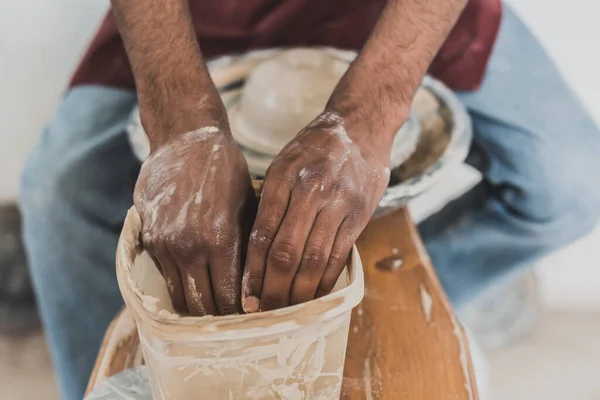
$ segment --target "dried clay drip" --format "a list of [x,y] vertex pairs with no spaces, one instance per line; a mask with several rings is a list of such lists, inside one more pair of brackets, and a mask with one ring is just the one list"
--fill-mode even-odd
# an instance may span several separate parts
[[139,217],[133,209],[128,215],[120,241],[117,260],[117,272],[123,297],[135,317],[144,356],[148,369],[155,398],[170,400],[196,399],[198,393],[211,393],[210,399],[257,399],[274,398],[303,400],[316,399],[339,399],[351,309],[361,300],[363,293],[362,267],[355,249],[351,261],[333,293],[315,301],[275,311],[245,315],[217,317],[181,317],[173,311],[168,295],[167,285],[150,258],[136,243],[140,227]]

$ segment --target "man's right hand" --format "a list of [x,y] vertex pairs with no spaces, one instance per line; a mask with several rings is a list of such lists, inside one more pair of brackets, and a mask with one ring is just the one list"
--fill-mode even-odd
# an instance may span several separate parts
[[179,312],[195,315],[228,314],[241,311],[240,299],[241,269],[245,246],[254,217],[257,206],[246,162],[231,135],[227,121],[227,114],[202,58],[191,17],[188,0],[111,0],[112,11],[123,40],[134,75],[142,124],[150,140],[151,154],[142,167],[134,193],[134,202],[142,221],[142,241],[165,277],[174,307]]
[[253,223],[257,205],[246,162],[228,129],[221,124],[205,126],[180,135],[171,135],[169,140],[155,149],[142,167],[135,190],[134,201],[142,221],[142,242],[165,278],[175,311],[195,315],[219,315],[241,312],[240,296],[241,272],[248,233]]

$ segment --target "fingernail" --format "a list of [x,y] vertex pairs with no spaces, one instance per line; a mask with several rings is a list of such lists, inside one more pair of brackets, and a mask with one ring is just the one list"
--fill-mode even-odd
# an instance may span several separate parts
[[259,311],[259,300],[257,297],[251,296],[245,299],[243,303],[243,308],[244,312],[249,313],[253,313]]

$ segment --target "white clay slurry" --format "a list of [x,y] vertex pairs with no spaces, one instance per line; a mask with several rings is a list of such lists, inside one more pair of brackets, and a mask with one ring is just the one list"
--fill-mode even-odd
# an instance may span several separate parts
[[384,167],[384,172],[386,179],[386,181],[389,181],[391,173],[391,172],[390,168],[386,167],[385,169]]
[[421,284],[420,285],[421,304],[425,318],[428,323],[431,323],[432,313],[433,302],[431,296],[425,287]]
[[311,173],[305,166],[304,169],[303,167],[299,173],[299,178],[302,180],[307,178]]
[[209,95],[208,94],[204,94],[200,100],[198,101],[197,106],[199,109],[203,109],[205,104],[207,101],[209,97]]
[[[144,163],[141,169],[151,168],[152,172],[148,178],[146,183],[146,187],[142,195],[137,197],[138,203],[142,209],[142,214],[149,214],[150,218],[146,231],[157,229],[164,232],[173,227],[165,226],[156,226],[158,219],[158,213],[162,206],[169,202],[176,189],[176,185],[170,183],[173,176],[177,174],[184,166],[182,160],[184,156],[194,144],[213,138],[220,133],[219,128],[212,126],[208,126],[182,134],[173,144],[169,144],[162,147],[148,158]],[[221,146],[215,143],[212,150],[212,155],[217,154]],[[178,220],[185,220],[187,215],[181,215]],[[185,214],[187,213],[187,208],[185,208]]]
[[474,398],[471,383],[471,376],[469,370],[469,366],[468,353],[466,345],[464,339],[463,333],[457,320],[453,313],[452,316],[452,323],[454,328],[453,332],[458,341],[459,345],[459,354],[461,365],[461,367],[465,381],[464,387],[467,392],[469,400],[473,400]]
[[153,198],[149,200],[144,200],[142,203],[144,208],[150,211],[150,215],[149,228],[152,229],[155,225],[157,221],[158,217],[158,213],[159,207],[163,204],[168,202],[174,193],[175,189],[175,185],[169,185],[164,191],[160,192]]
[[248,273],[244,273],[242,279],[242,301],[246,298],[250,296],[251,294],[250,288],[248,286],[249,275]]
[[170,223],[166,222],[162,224],[162,232],[170,236],[171,241],[175,242],[180,234],[180,230],[185,226],[188,219],[188,213],[193,199],[189,199],[191,200],[186,201],[179,211],[175,219]]
[[202,294],[198,291],[195,280],[189,273],[187,276],[188,286],[187,291],[188,289],[189,300],[195,307],[200,313],[202,315],[206,315],[206,311],[203,303],[202,302]]
[[365,400],[373,400],[373,394],[372,396],[373,388],[370,357],[368,355],[364,361],[363,371],[363,375],[365,391]]
[[327,127],[328,131],[334,134],[343,142],[350,144],[354,143],[348,135],[346,130],[344,126],[344,122],[343,118],[336,113],[331,111],[328,111],[321,114],[310,123],[306,128],[309,129],[319,128],[321,124],[326,123],[332,126]]
[[267,237],[263,235],[259,235],[258,230],[255,230],[250,234],[249,241],[250,239],[250,243],[264,243],[268,241],[268,239]]
[[202,188],[200,188],[194,197],[194,202],[196,205],[201,204],[203,197],[203,193]]
[[210,138],[214,137],[214,135],[220,134],[221,130],[215,126],[206,126],[186,133],[182,135],[183,139],[189,142],[193,142],[204,141]]

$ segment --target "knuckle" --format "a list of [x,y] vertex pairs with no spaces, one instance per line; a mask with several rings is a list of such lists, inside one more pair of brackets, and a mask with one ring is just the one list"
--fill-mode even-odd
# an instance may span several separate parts
[[361,231],[360,227],[361,227],[371,218],[372,212],[369,208],[365,207],[353,207],[349,213],[346,221],[350,224],[350,228],[345,232],[349,236],[357,236]]
[[249,240],[250,245],[260,249],[264,250],[268,249],[273,241],[275,234],[275,224],[270,222],[263,221],[263,226],[259,227],[252,231]]
[[328,187],[328,180],[326,176],[323,172],[316,170],[310,171],[303,174],[304,168],[300,173],[300,189],[304,192],[308,194],[323,191],[325,187]]
[[269,166],[265,174],[265,181],[268,181],[270,187],[274,187],[276,188],[290,181],[293,174],[292,169],[285,166],[289,166],[289,162],[281,159],[277,159]]
[[326,263],[325,257],[322,251],[318,249],[309,249],[303,257],[302,262],[302,269],[307,273],[311,274],[315,274],[325,267],[325,261]]
[[273,248],[269,255],[269,261],[278,272],[282,274],[289,274],[294,266],[298,260],[298,252],[294,246],[290,243],[285,243],[285,242],[278,245]]
[[367,208],[367,203],[368,203],[366,195],[364,193],[357,191],[352,191],[349,196],[355,210],[363,210]]
[[217,233],[212,236],[213,240],[207,240],[206,243],[211,243],[211,248],[214,253],[219,254],[230,257],[235,256],[238,251],[239,253],[240,246],[239,246],[241,239],[236,234],[228,233]]
[[347,259],[348,255],[341,251],[337,250],[332,252],[329,258],[328,264],[334,267],[338,267],[345,264]]
[[244,275],[244,279],[247,285],[257,284],[258,283],[262,282],[264,275],[263,270],[248,269],[245,273]]
[[190,239],[183,236],[170,236],[165,238],[163,244],[170,252],[178,258],[186,258],[187,255],[191,253],[194,248],[199,249],[201,248],[200,241],[191,241]]

